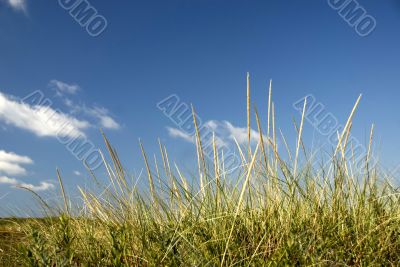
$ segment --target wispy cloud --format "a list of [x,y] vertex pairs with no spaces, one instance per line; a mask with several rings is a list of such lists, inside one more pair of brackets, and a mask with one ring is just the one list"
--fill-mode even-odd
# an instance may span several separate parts
[[189,134],[188,134],[181,130],[176,128],[168,127],[167,126],[167,130],[169,135],[170,136],[174,138],[180,138],[188,142],[193,143],[194,143],[194,137]]
[[49,190],[54,188],[54,185],[50,183],[46,182],[40,182],[39,185],[35,185],[22,182],[16,179],[7,177],[5,176],[0,176],[0,184],[6,184],[16,188],[20,187],[29,189],[36,192]]
[[21,156],[16,154],[12,152],[7,152],[3,150],[0,150],[0,174],[17,175],[24,175],[27,173],[25,168],[24,168],[20,165],[25,164],[32,164],[33,160],[26,156]]
[[86,108],[86,113],[87,113],[99,119],[100,124],[102,128],[116,130],[120,128],[120,125],[109,115],[109,111],[106,109],[102,107],[95,107],[93,108]]
[[51,80],[49,83],[49,87],[56,91],[56,95],[62,98],[64,103],[70,110],[71,114],[83,114],[89,117],[94,118],[98,120],[98,125],[105,129],[117,130],[121,128],[120,124],[111,116],[109,110],[103,107],[99,106],[88,107],[84,104],[77,104],[70,98],[65,95],[72,95],[81,90],[80,86],[76,84],[70,84],[57,80]]
[[21,11],[26,12],[27,10],[27,5],[26,0],[4,0],[5,2],[15,10],[17,11]]
[[75,174],[73,175],[80,176],[82,175],[82,173],[76,170],[73,172]]
[[57,80],[51,80],[49,83],[49,87],[56,91],[56,93],[58,96],[62,96],[65,94],[75,94],[81,88],[76,84],[70,84]]
[[62,137],[72,137],[85,136],[83,130],[91,126],[89,122],[75,118],[58,110],[54,110],[51,106],[31,105],[18,100],[14,97],[8,96],[0,92],[0,121],[2,121],[9,125],[29,131],[40,137],[48,136],[53,137],[59,136]]
[[71,99],[66,98],[65,100],[64,98],[64,104],[68,107],[70,108],[70,112],[73,114],[83,114],[89,117],[97,119],[98,121],[99,126],[105,129],[117,130],[121,128],[120,124],[113,118],[111,116],[109,110],[103,107],[96,106],[92,107],[88,107],[84,104],[80,105],[76,105]]

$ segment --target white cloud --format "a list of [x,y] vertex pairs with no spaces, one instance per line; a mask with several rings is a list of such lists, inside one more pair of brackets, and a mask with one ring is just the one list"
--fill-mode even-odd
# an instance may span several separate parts
[[107,109],[100,107],[96,107],[92,108],[86,108],[86,112],[91,115],[98,118],[100,121],[101,128],[102,127],[106,129],[111,129],[116,130],[120,128],[120,126],[110,115],[109,117],[109,112]]
[[[212,133],[214,132],[217,147],[227,147],[235,140],[242,145],[248,143],[248,135],[247,128],[234,126],[230,121],[224,121],[211,120],[204,123],[202,127],[200,127],[200,132],[202,139],[207,138],[202,142],[212,142]],[[188,133],[176,128],[167,127],[168,134],[172,137],[176,138],[180,138],[188,142],[194,143],[195,138]],[[260,136],[258,131],[251,129],[251,140],[250,138],[252,144],[260,142]],[[267,138],[264,134],[262,138]],[[208,129],[207,133],[204,129]]]
[[33,163],[32,159],[26,156],[24,156],[18,155],[12,152],[7,152],[3,150],[0,150],[0,161],[16,162],[17,163],[31,164]]
[[175,138],[180,138],[188,142],[193,143],[194,143],[194,137],[189,134],[185,133],[185,132],[178,129],[177,128],[167,127],[168,134],[172,137]]
[[206,122],[205,121],[204,125],[214,131],[217,130],[219,122],[218,124],[218,121],[215,120],[211,120]]
[[26,156],[22,156],[12,152],[7,152],[3,150],[0,150],[0,174],[3,174],[0,177],[0,184],[5,184],[14,187],[24,187],[34,191],[43,191],[48,190],[54,188],[53,184],[46,182],[42,182],[38,185],[29,184],[13,178],[4,175],[26,175],[26,169],[20,166],[22,164],[33,164],[33,160]]
[[[235,140],[236,139],[239,144],[247,144],[248,142],[248,129],[245,127],[238,127],[234,126],[231,122],[225,121],[224,120],[223,125],[229,134],[229,138],[233,140]],[[260,140],[260,133],[254,129],[250,129],[251,139],[249,140],[253,143],[258,143]],[[263,136],[263,137],[266,141],[267,136]]]
[[0,173],[5,173],[11,175],[25,175],[26,173],[26,169],[17,164],[13,163],[0,161]]
[[5,176],[0,176],[0,184],[5,184],[14,185],[18,184],[18,181],[17,180],[13,178],[9,178]]
[[53,184],[46,182],[40,182],[40,184],[38,185],[27,184],[25,183],[17,184],[16,186],[30,189],[30,190],[38,192],[39,191],[46,191],[54,188],[55,186]]
[[68,84],[64,82],[57,80],[52,80],[49,82],[49,86],[56,91],[56,92],[58,96],[62,96],[65,94],[75,94],[80,88],[78,85],[74,84]]
[[6,184],[11,186],[15,188],[21,188],[21,187],[29,189],[36,192],[49,190],[54,188],[54,185],[50,183],[46,182],[40,182],[40,184],[39,185],[35,185],[22,182],[17,180],[18,179],[11,178],[4,176],[0,176],[0,184]]
[[89,127],[91,125],[86,121],[79,120],[69,115],[57,110],[55,110],[48,106],[32,105],[18,101],[15,98],[7,96],[0,92],[0,121],[4,121],[5,123],[31,132],[40,137],[50,136],[51,137],[74,137],[85,136],[83,130]]
[[81,176],[82,175],[81,172],[80,172],[76,170],[73,172],[76,176]]
[[31,164],[34,162],[29,157],[25,156],[21,156],[16,154],[12,152],[7,152],[3,150],[0,150],[0,174],[17,175],[25,175],[26,173],[26,169],[21,166],[21,164]]
[[12,8],[18,11],[21,11],[26,12],[26,0],[5,0]]
[[[77,115],[84,115],[90,119],[94,119],[98,120],[98,126],[106,129],[117,130],[121,128],[120,124],[111,116],[109,111],[105,108],[100,106],[88,107],[84,105],[77,105],[70,99],[64,96],[64,94],[74,94],[81,88],[77,85],[70,85],[57,80],[52,80],[48,84],[56,90],[58,96],[62,97],[64,104],[70,109],[68,114],[52,107],[47,101],[46,105],[42,104],[23,102],[15,97],[4,94],[0,91],[0,123],[2,120],[6,124],[30,131],[40,137],[48,136],[55,137],[70,137],[72,138],[85,136],[84,130],[95,125],[87,121],[76,118]],[[32,94],[32,98],[38,94]]]

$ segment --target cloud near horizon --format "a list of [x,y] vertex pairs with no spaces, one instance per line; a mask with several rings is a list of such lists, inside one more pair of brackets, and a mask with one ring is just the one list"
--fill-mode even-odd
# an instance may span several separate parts
[[0,184],[5,184],[9,185],[14,188],[26,188],[36,192],[42,191],[46,191],[55,187],[53,184],[46,182],[40,182],[40,184],[39,185],[35,185],[22,182],[16,179],[7,177],[8,176],[0,176]]
[[[214,132],[217,147],[226,147],[235,140],[241,145],[247,144],[248,140],[248,135],[246,127],[239,127],[235,126],[230,122],[225,120],[225,121],[210,120],[205,122],[203,126],[205,128],[210,132]],[[171,127],[167,127],[168,135],[171,137],[184,140],[191,143],[195,143],[195,136],[191,135],[184,131],[180,129]],[[258,131],[251,129],[251,144],[258,143],[260,140],[260,135]],[[267,138],[264,134],[263,138]]]
[[34,191],[43,191],[54,188],[54,184],[42,181],[39,185],[35,185],[23,182],[14,178],[9,177],[6,175],[15,175],[17,176],[26,175],[27,173],[26,169],[21,166],[23,164],[33,164],[33,160],[26,156],[22,156],[17,154],[13,152],[8,152],[0,149],[0,184],[5,184],[15,188],[16,187],[22,187],[27,188]]
[[18,155],[12,152],[7,152],[3,150],[0,150],[0,174],[15,175],[24,175],[27,173],[26,169],[21,166],[23,164],[33,164],[33,160],[26,156],[24,156]]

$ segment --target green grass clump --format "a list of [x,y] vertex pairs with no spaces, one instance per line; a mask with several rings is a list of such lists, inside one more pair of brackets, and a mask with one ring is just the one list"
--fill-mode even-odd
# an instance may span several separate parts
[[[314,168],[315,159],[309,158],[303,149],[302,136],[304,113],[297,131],[297,145],[293,154],[288,148],[289,160],[285,161],[278,150],[275,133],[274,117],[268,114],[268,134],[264,137],[260,128],[260,141],[256,149],[237,147],[243,163],[241,169],[227,177],[223,159],[214,142],[214,161],[206,162],[196,121],[197,135],[196,142],[199,174],[197,178],[187,179],[177,166],[170,164],[165,147],[160,143],[161,160],[151,165],[141,145],[148,178],[148,190],[138,188],[134,179],[126,173],[115,151],[105,137],[105,141],[112,163],[104,162],[109,178],[110,186],[100,186],[103,194],[96,194],[79,188],[84,202],[84,210],[78,213],[71,208],[70,201],[64,191],[64,207],[56,217],[36,221],[24,226],[24,230],[28,238],[20,256],[27,265],[34,266],[262,266],[266,265],[277,266],[309,265],[326,266],[354,265],[359,266],[397,266],[400,262],[400,208],[399,192],[376,167],[370,167],[371,152],[370,148],[362,164],[357,164],[351,159],[346,158],[346,150],[352,147],[348,140],[354,108],[327,166]],[[259,126],[258,114],[256,118]]]

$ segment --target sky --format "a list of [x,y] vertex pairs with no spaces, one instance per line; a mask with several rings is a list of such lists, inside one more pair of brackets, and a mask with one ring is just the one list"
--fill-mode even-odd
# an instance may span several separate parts
[[[32,194],[18,187],[27,187],[50,201],[60,197],[56,171],[58,167],[69,194],[77,195],[77,187],[90,187],[92,183],[83,161],[101,177],[106,173],[99,163],[99,150],[106,152],[101,133],[101,129],[118,152],[125,168],[134,176],[142,179],[144,164],[139,145],[139,138],[150,156],[158,153],[158,137],[167,146],[171,161],[178,163],[185,171],[195,173],[196,157],[190,123],[185,119],[192,103],[204,128],[216,133],[218,146],[231,151],[235,138],[241,145],[246,143],[246,74],[250,74],[251,102],[257,106],[265,130],[267,124],[268,88],[271,79],[277,128],[281,129],[292,147],[297,143],[292,121],[293,116],[299,122],[301,101],[307,94],[310,107],[322,107],[323,115],[307,118],[304,133],[308,144],[315,148],[331,145],[329,123],[343,126],[360,93],[362,97],[355,116],[352,131],[354,139],[362,146],[368,143],[371,124],[375,125],[375,150],[383,167],[395,170],[400,161],[398,154],[400,127],[399,108],[400,86],[400,5],[397,1],[349,0],[296,1],[292,0],[242,0],[100,1],[62,0],[56,1],[34,0],[0,0],[0,216],[28,215],[35,211]],[[258,132],[253,118],[252,141],[256,144]],[[81,144],[86,149],[78,153]]]

